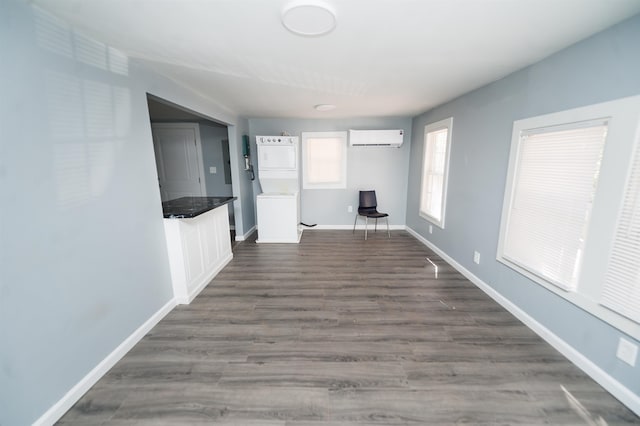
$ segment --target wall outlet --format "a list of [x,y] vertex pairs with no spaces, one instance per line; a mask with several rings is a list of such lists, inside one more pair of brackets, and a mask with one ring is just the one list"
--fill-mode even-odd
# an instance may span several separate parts
[[621,360],[632,366],[635,366],[638,350],[638,346],[623,338],[620,338],[617,350],[616,356]]
[[430,224],[428,230],[431,235],[433,232],[433,225]]
[[349,205],[347,208],[347,212],[350,213],[354,212],[353,211],[353,206]]
[[479,264],[480,262],[480,253],[478,251],[474,251],[474,254],[473,259],[474,263]]
[[209,166],[209,173],[212,174],[216,174],[217,172],[217,168],[215,166],[211,166],[210,168]]

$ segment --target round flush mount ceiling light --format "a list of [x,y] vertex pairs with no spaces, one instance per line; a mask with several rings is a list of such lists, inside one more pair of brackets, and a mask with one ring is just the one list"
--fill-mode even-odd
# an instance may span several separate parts
[[336,26],[336,15],[334,10],[326,3],[322,1],[312,0],[301,0],[291,2],[286,5],[282,12],[282,22],[285,28],[297,35],[313,37],[327,34],[333,30]]
[[328,111],[332,110],[336,108],[336,105],[330,104],[319,104],[314,106],[314,108],[318,111]]

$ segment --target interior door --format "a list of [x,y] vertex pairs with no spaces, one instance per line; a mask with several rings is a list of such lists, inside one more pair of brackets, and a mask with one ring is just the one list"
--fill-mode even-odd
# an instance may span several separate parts
[[206,193],[201,173],[201,167],[199,132],[196,124],[188,124],[166,125],[153,124],[152,128],[154,147],[162,202],[186,196],[202,196]]

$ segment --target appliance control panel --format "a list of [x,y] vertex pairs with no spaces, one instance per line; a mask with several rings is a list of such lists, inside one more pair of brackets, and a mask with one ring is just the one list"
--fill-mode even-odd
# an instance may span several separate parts
[[278,146],[278,145],[282,146],[295,145],[298,140],[298,136],[256,136],[256,143],[259,145],[274,145]]

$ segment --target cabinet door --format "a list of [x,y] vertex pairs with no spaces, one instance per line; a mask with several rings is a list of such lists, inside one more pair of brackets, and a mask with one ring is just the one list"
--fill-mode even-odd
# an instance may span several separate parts
[[205,259],[204,259],[201,247],[201,235],[200,226],[196,223],[183,222],[180,224],[181,232],[181,238],[185,269],[186,283],[189,290],[191,290],[192,285],[205,271]]
[[217,240],[220,238],[218,234],[218,208],[210,212],[204,214],[203,220],[201,222],[201,232],[203,244],[203,250],[205,257],[205,261],[208,269],[213,269],[220,259],[220,252]]
[[231,240],[228,213],[228,205],[218,208],[218,212],[216,216],[218,237],[219,258],[221,260],[227,257],[231,252]]

